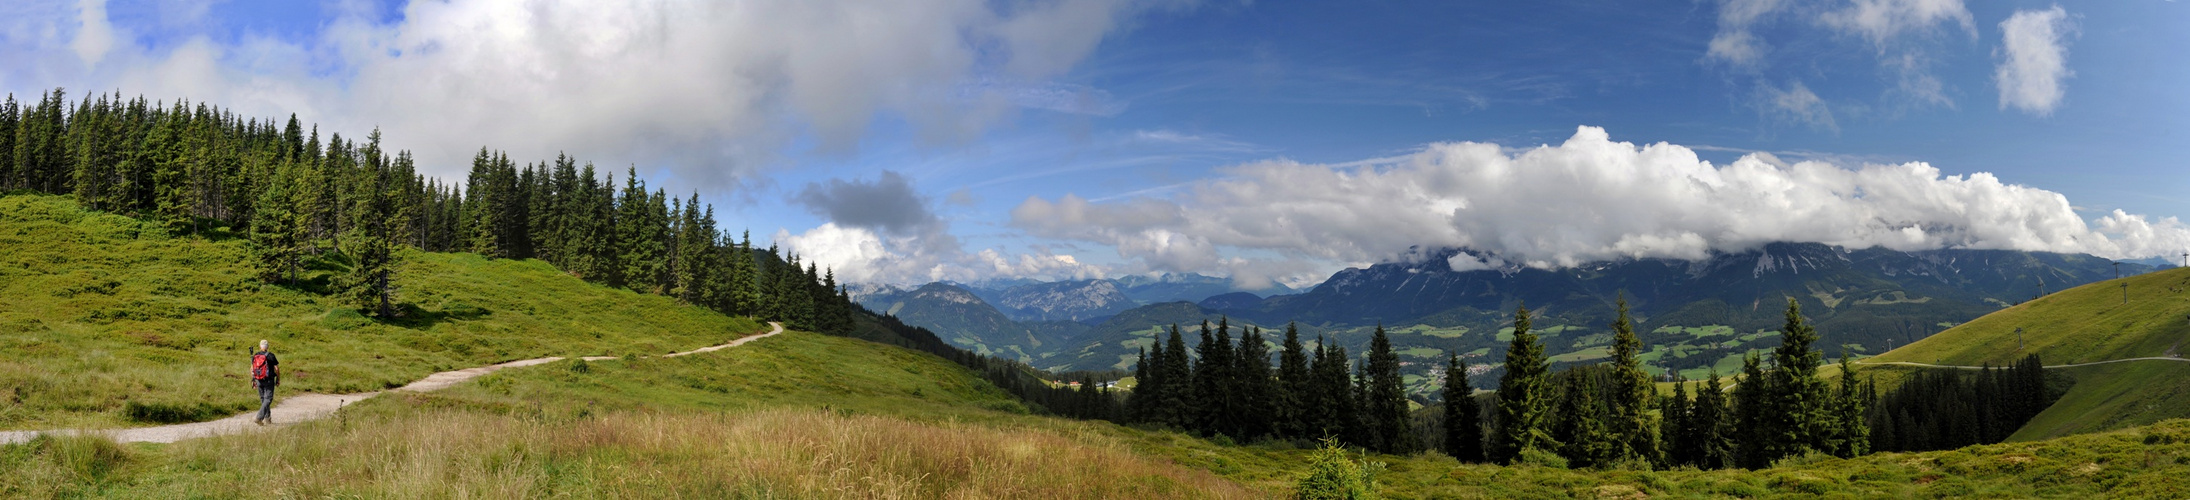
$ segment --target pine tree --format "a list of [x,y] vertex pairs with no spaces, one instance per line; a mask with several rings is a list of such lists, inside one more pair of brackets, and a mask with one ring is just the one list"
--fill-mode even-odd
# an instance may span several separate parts
[[1200,343],[1197,347],[1197,359],[1193,370],[1195,374],[1194,397],[1200,404],[1200,413],[1194,417],[1196,429],[1208,435],[1222,434],[1239,438],[1234,422],[1237,394],[1233,391],[1237,380],[1233,372],[1234,363],[1228,321],[1220,323],[1221,327],[1213,331],[1206,320],[1202,324]]
[[1442,448],[1445,453],[1464,463],[1474,463],[1483,461],[1483,432],[1480,420],[1480,406],[1472,395],[1473,390],[1467,379],[1467,367],[1454,353],[1448,359],[1442,396],[1444,402]]
[[1516,310],[1513,337],[1506,353],[1505,372],[1500,379],[1497,402],[1497,417],[1491,458],[1494,462],[1511,463],[1527,449],[1544,449],[1552,446],[1547,419],[1551,400],[1547,364],[1542,346],[1531,331],[1529,313],[1524,304]]
[[1713,368],[1703,388],[1699,389],[1689,411],[1689,448],[1693,454],[1694,464],[1700,468],[1709,469],[1719,469],[1734,466],[1736,454],[1734,439],[1733,420],[1728,418],[1726,398],[1719,373]]
[[1613,396],[1610,406],[1611,418],[1605,423],[1610,432],[1623,438],[1616,443],[1616,460],[1634,460],[1646,463],[1661,463],[1658,420],[1648,412],[1658,398],[1650,375],[1642,369],[1638,358],[1643,348],[1633,330],[1624,296],[1617,301],[1617,318],[1611,326],[1614,331],[1612,388]]
[[761,290],[757,283],[757,270],[754,251],[751,244],[750,234],[747,230],[742,235],[730,263],[731,279],[732,308],[736,313],[750,317],[758,313],[761,301]]
[[[398,230],[401,221],[407,218],[395,201],[398,196],[394,180],[389,178],[388,167],[377,162],[378,134],[376,129],[368,146],[368,165],[362,179],[365,183],[357,187],[363,195],[355,220],[351,225],[354,233],[350,238],[355,263],[349,281],[350,293],[360,308],[369,310],[382,319],[393,317],[397,288],[393,282],[397,266],[398,246],[404,237]],[[406,163],[410,161],[406,152],[400,161]]]
[[[297,270],[298,248],[295,214],[291,210],[292,203],[284,176],[278,173],[260,190],[251,225],[251,240],[250,249],[261,279],[269,283],[278,282],[294,283]],[[281,168],[281,172],[286,173],[287,168]]]
[[1383,327],[1380,323],[1374,330],[1367,362],[1364,367],[1369,375],[1367,391],[1368,399],[1369,423],[1372,427],[1376,442],[1373,447],[1383,452],[1397,454],[1411,453],[1418,448],[1417,437],[1411,428],[1411,419],[1398,357]]
[[1768,466],[1775,457],[1768,455],[1772,449],[1768,441],[1777,437],[1774,431],[1771,412],[1780,410],[1772,399],[1774,381],[1768,378],[1762,368],[1760,358],[1752,353],[1745,356],[1742,374],[1736,381],[1734,396],[1733,434],[1728,436],[1735,444],[1733,465],[1750,469],[1758,469]]
[[1670,466],[1691,465],[1695,463],[1694,453],[1687,447],[1693,443],[1688,430],[1691,425],[1690,418],[1691,401],[1686,390],[1687,380],[1676,372],[1673,375],[1673,394],[1659,399],[1660,418],[1659,422],[1660,450],[1661,464]]
[[35,108],[26,109],[18,125],[14,156],[16,173],[20,180],[19,187],[49,193],[73,192],[72,172],[76,169],[67,144],[67,124],[65,120],[65,89],[56,88],[42,98]]
[[1565,372],[1559,400],[1560,404],[1553,427],[1552,441],[1558,448],[1559,453],[1574,467],[1603,467],[1609,465],[1618,458],[1619,439],[1613,434],[1606,422],[1611,416],[1601,395],[1598,370],[1576,369]]
[[1238,430],[1240,439],[1248,440],[1275,435],[1275,414],[1278,410],[1278,388],[1273,377],[1267,345],[1259,328],[1244,329],[1235,352],[1233,372],[1238,406],[1232,410]]
[[1311,431],[1313,425],[1310,406],[1314,400],[1313,385],[1307,353],[1299,338],[1297,325],[1288,323],[1277,370],[1278,392],[1276,405],[1277,435],[1287,439],[1314,438]]
[[1314,405],[1317,424],[1315,431],[1319,436],[1336,438],[1344,442],[1355,445],[1365,444],[1358,440],[1358,412],[1352,396],[1354,389],[1351,377],[1350,357],[1342,346],[1332,345],[1319,337],[1316,357],[1311,368],[1312,375],[1316,382]]
[[503,256],[500,239],[495,236],[496,229],[502,225],[498,218],[500,214],[493,208],[500,204],[495,180],[494,165],[487,149],[482,147],[475,156],[467,178],[465,206],[467,210],[465,222],[467,250],[491,259]]
[[[1152,404],[1151,394],[1149,390],[1158,384],[1151,376],[1148,348],[1138,349],[1133,375],[1136,385],[1128,396],[1126,405],[1127,421],[1134,422],[1147,422]],[[1161,343],[1155,343],[1159,359],[1161,355]]]
[[1784,457],[1801,455],[1811,451],[1826,452],[1833,449],[1831,438],[1834,434],[1829,400],[1830,395],[1823,381],[1815,376],[1822,357],[1812,346],[1819,336],[1801,317],[1799,302],[1789,298],[1781,346],[1774,351],[1775,368],[1771,373],[1773,410],[1768,412],[1768,428],[1777,431],[1777,435],[1767,439],[1767,462]]
[[[1838,363],[1841,371],[1839,389],[1834,398],[1834,432],[1837,445],[1833,450],[1833,454],[1842,458],[1851,458],[1869,453],[1870,430],[1867,424],[1868,402],[1861,385],[1857,381],[1857,373],[1848,355],[1844,351]],[[2023,420],[2016,420],[2018,427]]]
[[1180,328],[1175,323],[1170,330],[1159,365],[1163,385],[1155,406],[1156,421],[1160,424],[1183,430],[1192,430],[1196,424],[1195,419],[1200,413],[1198,406],[1201,402],[1191,393],[1197,385],[1195,381],[1198,374],[1193,372]]
[[21,125],[22,111],[20,104],[10,92],[0,104],[0,191],[18,187],[20,183],[17,163],[15,157],[17,135]]
[[[665,243],[660,235],[667,231],[662,197],[649,194],[643,181],[638,180],[634,168],[627,171],[625,188],[617,203],[617,226],[620,261],[622,265],[622,286],[643,293],[660,293],[664,266]],[[789,291],[777,290],[779,298]],[[779,308],[779,314],[789,312]],[[780,315],[776,319],[786,318]]]
[[160,120],[147,138],[143,153],[149,160],[156,212],[159,218],[172,226],[182,223],[194,209],[194,198],[187,185],[193,165],[197,160],[191,135],[183,121],[188,117],[181,103],[177,103],[176,108],[167,119]]

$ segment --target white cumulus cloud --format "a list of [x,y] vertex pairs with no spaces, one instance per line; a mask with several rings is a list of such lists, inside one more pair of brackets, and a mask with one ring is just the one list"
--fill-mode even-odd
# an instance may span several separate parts
[[1995,77],[2000,94],[1999,103],[2001,109],[2015,108],[2039,116],[2048,115],[2058,107],[2064,95],[2063,81],[2074,74],[2067,66],[2067,49],[2064,38],[2074,31],[2067,14],[2059,5],[2045,10],[2019,10],[2000,24],[2003,34],[2001,53],[2003,57],[1996,70]]
[[910,285],[943,280],[970,282],[997,277],[1028,277],[1052,279],[1088,279],[1106,276],[1106,270],[1099,266],[1080,262],[1070,255],[1041,252],[1011,255],[991,248],[969,253],[954,245],[937,245],[918,236],[887,236],[866,228],[846,226],[831,222],[797,234],[781,230],[774,236],[776,241],[805,261],[834,270],[840,282],[903,285]]
[[213,103],[253,116],[286,116],[291,112],[354,137],[378,126],[391,146],[414,150],[426,172],[454,176],[481,145],[508,150],[518,158],[549,158],[560,152],[607,163],[669,166],[681,183],[716,184],[741,181],[808,135],[823,149],[852,146],[878,117],[909,121],[923,137],[947,142],[969,138],[1023,108],[1113,114],[1124,105],[1098,89],[1049,81],[1079,63],[1104,39],[1140,13],[1188,4],[1179,0],[896,0],[746,0],[726,1],[458,0],[409,2],[396,22],[348,13],[330,21],[308,41],[248,36],[231,43],[200,34],[148,46],[110,24],[103,0],[29,0],[0,7],[0,83],[22,94],[60,85]]
[[1233,166],[1222,177],[1199,182],[1175,196],[1094,203],[1076,196],[1027,199],[1013,211],[1012,224],[1037,235],[1105,244],[1158,270],[1189,272],[1226,269],[1229,252],[1275,253],[1273,260],[1312,260],[1344,264],[1400,259],[1419,248],[1460,247],[1476,250],[1455,268],[1485,268],[1513,265],[1557,267],[1618,258],[1700,259],[1715,251],[1737,251],[1776,241],[1816,242],[1858,248],[1880,246],[1900,250],[1960,248],[2092,253],[2113,259],[2169,255],[2190,244],[2190,229],[2173,218],[2159,220],[2118,212],[2088,223],[2060,193],[2004,182],[1991,174],[1947,175],[1924,162],[1844,166],[1815,161],[1787,164],[1768,154],[1751,154],[1724,166],[1702,161],[1691,148],[1665,143],[1642,145],[1613,141],[1604,129],[1582,126],[1566,143],[1516,150],[1485,143],[1439,143],[1405,158],[1366,165],[1332,166],[1277,160]]

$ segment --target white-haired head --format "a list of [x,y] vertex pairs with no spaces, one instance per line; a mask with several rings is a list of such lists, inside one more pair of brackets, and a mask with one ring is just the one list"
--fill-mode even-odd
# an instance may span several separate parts
[[268,340],[264,339],[259,341],[258,346],[258,351],[264,351],[268,350]]

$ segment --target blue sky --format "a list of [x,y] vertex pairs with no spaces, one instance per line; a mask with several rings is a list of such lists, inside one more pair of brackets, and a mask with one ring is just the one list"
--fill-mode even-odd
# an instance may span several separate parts
[[1556,266],[1606,258],[1688,258],[1783,239],[1913,249],[1951,246],[2087,252],[2120,259],[2183,254],[2190,235],[2174,218],[2190,208],[2180,149],[2190,138],[2190,4],[2157,0],[2075,3],[1936,0],[1592,2],[1058,0],[758,1],[709,7],[677,2],[494,2],[110,1],[26,2],[0,9],[0,88],[21,95],[56,86],[209,101],[267,117],[291,112],[352,137],[380,125],[394,147],[418,150],[429,171],[455,176],[480,144],[543,160],[562,150],[615,171],[629,165],[671,191],[702,191],[724,221],[873,282],[1091,276],[1160,271],[1231,275],[1245,283],[1311,283],[1341,267],[1407,257],[1411,247],[1470,247],[1460,266]]

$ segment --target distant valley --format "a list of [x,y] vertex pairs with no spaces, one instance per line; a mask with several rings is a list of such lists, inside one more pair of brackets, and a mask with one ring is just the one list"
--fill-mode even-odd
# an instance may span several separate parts
[[909,290],[876,286],[855,290],[854,299],[867,308],[933,330],[955,345],[1059,371],[1130,369],[1134,355],[1170,325],[1179,325],[1193,344],[1203,321],[1227,320],[1236,328],[1263,328],[1274,342],[1291,322],[1311,344],[1318,336],[1361,353],[1372,330],[1380,324],[1392,333],[1412,390],[1425,393],[1439,380],[1431,368],[1453,353],[1470,362],[1479,387],[1497,374],[1515,307],[1527,304],[1555,364],[1593,363],[1607,357],[1614,303],[1624,296],[1639,321],[1648,350],[1643,359],[1658,374],[1678,372],[1691,378],[1735,372],[1745,352],[1774,346],[1786,299],[1795,299],[1820,330],[1828,353],[1877,354],[2042,294],[2113,277],[2151,272],[2153,264],[2115,262],[2087,255],[1991,250],[1895,251],[1881,248],[1853,249],[1806,243],[1774,243],[1744,252],[1719,253],[1698,261],[1651,259],[1596,263],[1556,270],[1525,268],[1454,270],[1451,260],[1473,260],[1463,249],[1426,252],[1410,260],[1342,270],[1309,290],[1246,291],[1234,289],[1222,278],[1195,275],[980,285],[933,283]]

